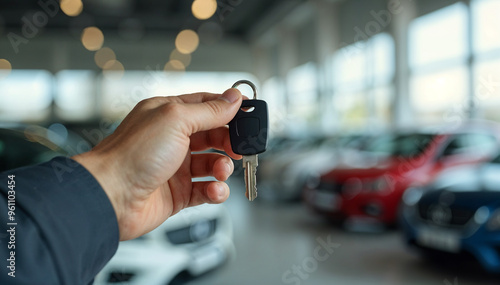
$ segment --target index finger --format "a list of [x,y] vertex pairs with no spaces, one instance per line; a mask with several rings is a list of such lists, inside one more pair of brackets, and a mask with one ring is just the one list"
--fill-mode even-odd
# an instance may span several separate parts
[[202,131],[191,135],[190,140],[190,147],[191,151],[202,151],[210,149],[215,149],[219,150],[224,151],[231,157],[238,160],[242,158],[242,156],[237,154],[232,151],[229,135],[228,127],[224,126],[206,131]]
[[202,92],[198,92],[200,93],[195,93],[182,95],[176,96],[180,100],[185,103],[200,103],[208,101],[215,100],[221,97],[222,95],[223,94],[214,93]]
[[[215,93],[201,92],[199,93],[195,93],[176,96],[180,100],[185,103],[200,103],[208,101],[215,100],[222,96],[222,94]],[[242,94],[243,100],[248,100],[250,99],[246,96]]]

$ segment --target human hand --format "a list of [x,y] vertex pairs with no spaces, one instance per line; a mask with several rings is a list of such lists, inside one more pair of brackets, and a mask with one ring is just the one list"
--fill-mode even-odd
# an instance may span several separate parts
[[[112,135],[106,138],[91,151],[72,157],[91,172],[101,185],[109,198],[117,216],[121,240],[133,239],[154,229],[171,216],[185,208],[206,203],[222,203],[229,197],[229,188],[224,181],[232,174],[234,167],[231,159],[227,156],[215,153],[191,154],[212,148],[224,151],[234,159],[241,159],[240,155],[233,153],[231,149],[227,124],[235,115],[240,107],[242,98],[241,93],[236,89],[229,89],[222,94],[200,93],[178,96],[152,98],[141,101],[127,116]],[[219,181],[192,182],[193,177],[213,176]]]

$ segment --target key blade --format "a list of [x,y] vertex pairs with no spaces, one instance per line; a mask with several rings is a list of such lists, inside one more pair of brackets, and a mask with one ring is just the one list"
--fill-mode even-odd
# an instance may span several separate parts
[[258,163],[258,159],[257,155],[252,155],[250,156],[243,156],[243,165],[245,169],[245,179],[246,193],[249,200],[249,201],[253,201],[257,196],[256,178],[256,174]]

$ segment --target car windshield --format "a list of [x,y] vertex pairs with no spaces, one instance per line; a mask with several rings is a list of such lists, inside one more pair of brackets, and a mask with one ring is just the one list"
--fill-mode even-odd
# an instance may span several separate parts
[[402,135],[385,135],[380,137],[376,139],[365,147],[364,151],[373,153],[378,155],[397,156],[407,157],[416,156],[423,152],[428,146],[432,139],[434,135],[428,134],[406,134]]

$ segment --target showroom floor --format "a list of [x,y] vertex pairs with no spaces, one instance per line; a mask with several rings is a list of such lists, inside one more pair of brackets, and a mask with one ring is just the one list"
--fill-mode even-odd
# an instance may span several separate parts
[[311,212],[302,204],[279,205],[257,201],[251,203],[245,200],[242,185],[233,181],[231,185],[231,196],[226,204],[233,218],[234,228],[234,238],[237,254],[235,259],[223,267],[189,283],[190,285],[207,284],[229,285],[262,284],[382,284],[386,285],[407,284],[465,285],[470,284],[499,284],[500,276],[490,275],[469,263],[453,264],[446,262],[436,264],[427,262],[405,247],[400,234],[397,230],[380,233],[349,233],[325,221]]

